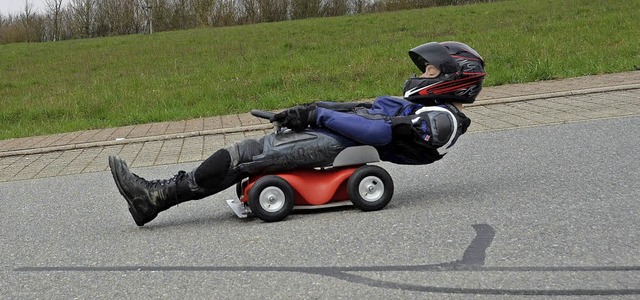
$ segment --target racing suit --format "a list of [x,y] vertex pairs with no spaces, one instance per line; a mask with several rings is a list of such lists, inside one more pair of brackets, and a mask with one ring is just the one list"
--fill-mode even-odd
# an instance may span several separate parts
[[467,129],[471,121],[454,106],[446,103],[432,106],[423,106],[398,97],[383,96],[378,98],[372,103],[348,103],[316,102],[315,126],[301,132],[287,131],[277,134],[273,133],[259,139],[247,139],[215,153],[192,172],[197,185],[208,189],[207,195],[225,189],[249,175],[303,168],[311,168],[331,165],[337,154],[346,147],[358,145],[371,145],[377,149],[382,160],[398,164],[427,164],[441,159],[447,151]]
[[267,135],[259,139],[245,139],[225,149],[218,150],[190,172],[180,171],[171,179],[149,181],[131,172],[123,160],[114,156],[108,157],[112,175],[120,192],[129,204],[129,210],[138,226],[142,226],[156,217],[158,213],[182,202],[204,198],[226,189],[250,175],[304,168],[330,166],[338,153],[347,147],[358,145],[370,145],[376,148],[382,160],[400,164],[428,164],[440,159],[470,124],[470,120],[451,104],[444,104],[425,106],[395,97],[378,97],[373,103],[342,103],[318,102],[312,105],[295,108],[282,112],[292,122],[302,120],[308,123],[299,123],[298,132],[291,130]]

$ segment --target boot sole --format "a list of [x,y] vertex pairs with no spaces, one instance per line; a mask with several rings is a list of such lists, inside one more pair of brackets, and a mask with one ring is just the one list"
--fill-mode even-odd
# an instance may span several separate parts
[[120,179],[115,170],[117,166],[115,162],[117,158],[113,156],[109,156],[109,163],[110,169],[112,176],[121,195],[124,197],[128,204],[129,210],[136,224],[141,227],[146,223],[144,219],[139,216],[142,215],[138,212],[128,194],[122,188],[120,183]]

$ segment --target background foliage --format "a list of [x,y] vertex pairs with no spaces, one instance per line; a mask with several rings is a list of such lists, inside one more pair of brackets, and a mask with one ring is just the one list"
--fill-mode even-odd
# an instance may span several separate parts
[[640,18],[639,1],[577,0],[558,1],[548,0],[534,1],[519,0],[336,17],[157,33],[152,35],[135,35],[41,43],[0,44],[0,139],[16,137],[244,112],[254,109],[274,109],[316,100],[344,101],[370,99],[383,94],[399,95],[405,78],[417,71],[406,55],[408,49],[429,41],[460,40],[476,48],[485,58],[489,75],[484,85],[494,85],[635,70],[640,67],[640,33],[636,24]]
[[29,0],[22,0],[25,4],[23,12],[19,14],[4,16],[0,10],[0,43],[53,41],[78,38],[96,37],[188,29],[203,27],[239,25],[309,18],[339,16],[365,13],[411,9],[448,5],[457,5],[481,2],[491,2],[495,0],[71,0],[63,4],[63,0],[46,0],[46,12],[35,12]]

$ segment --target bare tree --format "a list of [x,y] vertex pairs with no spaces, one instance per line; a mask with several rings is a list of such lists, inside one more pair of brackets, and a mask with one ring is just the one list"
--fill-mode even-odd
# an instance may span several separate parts
[[73,36],[81,38],[96,37],[95,27],[96,5],[95,0],[71,0],[69,4],[69,23],[71,27],[71,31]]
[[320,13],[321,4],[322,0],[291,0],[291,15],[292,19],[298,19],[318,17]]
[[[24,11],[14,15],[0,15],[0,43],[53,40],[127,34],[146,32],[150,30],[152,20],[154,30],[161,31],[192,28],[200,26],[222,26],[318,17],[419,8],[444,5],[456,5],[480,2],[490,2],[495,0],[44,0],[47,6],[45,15],[37,13],[32,4],[33,0],[14,0],[24,2]],[[63,5],[64,1],[69,1],[67,7]]]
[[211,16],[216,0],[192,0],[192,5],[194,12],[196,26],[204,26],[209,25],[209,17]]
[[154,31],[163,31],[170,30],[178,28],[173,22],[174,11],[170,0],[144,0],[146,3],[146,5],[151,7],[151,11],[150,19],[153,23],[152,26]]
[[350,9],[352,13],[357,14],[368,12],[371,8],[372,4],[376,2],[375,0],[349,0],[349,6],[352,8]]
[[238,13],[236,8],[236,4],[237,4],[235,0],[218,0],[214,8],[213,15],[213,20],[212,25],[219,26],[224,26],[233,25],[237,24],[238,20]]
[[288,0],[260,0],[259,2],[260,20],[262,22],[270,22],[288,20]]
[[192,15],[191,0],[173,0],[172,4],[174,13],[172,22],[173,26],[172,27],[176,29],[185,29],[194,27],[193,19]]
[[347,0],[324,0],[322,4],[321,11],[322,15],[325,16],[337,16],[346,15],[348,10],[348,7]]
[[31,41],[31,34],[32,28],[34,21],[34,17],[33,6],[31,2],[27,0],[25,0],[24,3],[24,7],[23,14],[20,15],[24,29],[25,35],[25,40],[27,41]]
[[26,33],[25,28],[20,19],[19,15],[8,14],[4,19],[2,26],[0,29],[0,43],[7,43],[24,42],[26,39]]
[[51,34],[51,40],[55,41],[60,39],[61,32],[62,12],[62,0],[46,0],[45,3],[47,7],[47,13],[51,21],[51,26],[50,30]]
[[240,4],[238,7],[240,16],[242,20],[241,23],[255,23],[260,22],[260,18],[259,5],[258,0],[240,0]]
[[7,32],[9,27],[9,23],[8,20],[9,16],[5,17],[3,13],[1,11],[0,14],[0,44],[7,43]]
[[141,27],[142,32],[152,34],[154,30],[153,27],[153,10],[154,6],[150,0],[138,0],[139,14],[139,21],[143,24]]
[[122,35],[135,33],[139,32],[141,25],[138,16],[141,15],[139,6],[135,0],[102,0],[97,2],[97,10],[96,14],[97,28],[97,35],[103,36],[110,35]]

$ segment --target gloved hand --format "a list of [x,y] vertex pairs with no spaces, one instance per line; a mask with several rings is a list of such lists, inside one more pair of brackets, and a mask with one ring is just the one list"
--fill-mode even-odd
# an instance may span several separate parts
[[274,115],[270,120],[272,122],[279,122],[281,126],[286,127],[298,132],[305,130],[309,126],[316,126],[316,110],[317,106],[314,104],[308,104],[293,107]]

